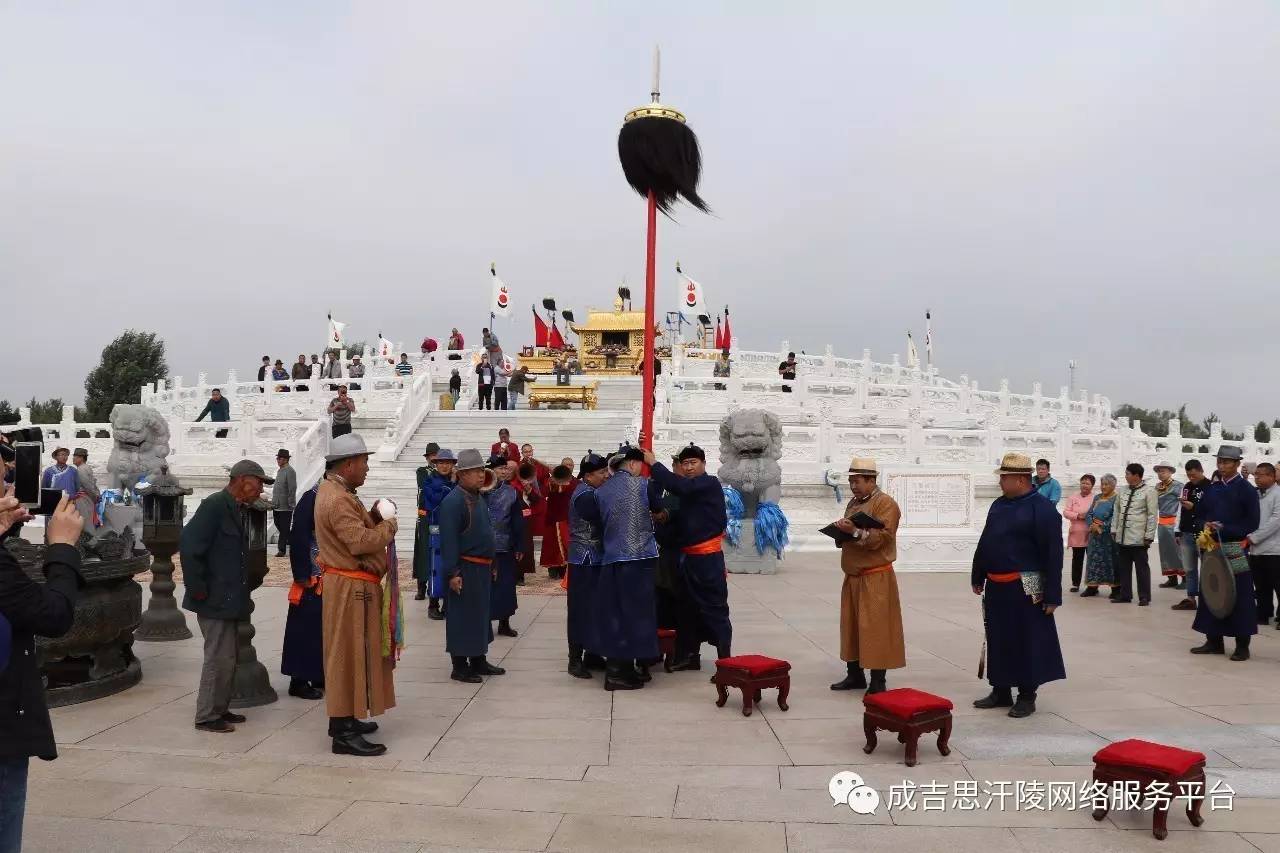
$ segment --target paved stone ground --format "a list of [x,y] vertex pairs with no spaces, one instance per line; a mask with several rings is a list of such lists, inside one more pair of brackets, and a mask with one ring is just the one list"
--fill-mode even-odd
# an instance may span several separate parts
[[[904,768],[901,746],[886,736],[872,757],[862,753],[859,694],[832,694],[826,685],[842,673],[837,657],[839,571],[833,556],[799,555],[777,576],[733,576],[731,586],[737,650],[786,657],[794,666],[790,712],[780,713],[769,694],[757,714],[742,718],[736,697],[717,710],[706,673],[661,674],[643,691],[613,694],[564,674],[564,597],[522,595],[515,641],[501,639],[492,651],[509,672],[478,687],[449,681],[441,623],[427,622],[422,604],[411,602],[409,648],[396,675],[399,706],[380,720],[388,755],[371,761],[331,755],[323,705],[284,696],[286,679],[273,675],[280,702],[246,712],[250,720],[231,735],[204,734],[191,728],[200,641],[134,646],[144,658],[144,682],[120,695],[53,713],[62,758],[33,764],[25,851],[423,851],[455,848],[578,851],[746,850],[759,851],[861,850],[1040,851],[1280,851],[1280,632],[1265,628],[1249,663],[1189,656],[1191,615],[1167,609],[1180,593],[1160,589],[1150,609],[1071,598],[1059,615],[1070,679],[1042,690],[1039,713],[1022,721],[968,707],[986,689],[974,676],[980,641],[980,606],[961,575],[901,575],[909,667],[891,675],[890,686],[913,686],[950,696],[959,706],[949,758],[922,742],[918,767]],[[896,810],[863,817],[831,804],[826,781],[838,770],[855,769],[887,799],[890,785],[932,782],[1082,782],[1090,777],[1090,756],[1102,743],[1131,735],[1202,749],[1209,757],[1211,776],[1235,788],[1234,810],[1210,812],[1199,831],[1174,812],[1166,843],[1150,837],[1150,813],[1116,814],[1097,824],[1085,810]],[[258,592],[258,650],[273,674],[278,666],[286,599],[279,588]]]

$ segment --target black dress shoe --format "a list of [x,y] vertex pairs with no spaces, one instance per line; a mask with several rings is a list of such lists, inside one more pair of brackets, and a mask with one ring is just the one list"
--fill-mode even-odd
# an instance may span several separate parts
[[831,691],[848,691],[862,689],[867,689],[867,682],[863,670],[859,670],[855,673],[850,673],[842,680],[830,685]]
[[608,691],[625,690],[637,690],[643,688],[643,684],[636,680],[627,679],[626,677],[617,677],[607,674],[604,681],[604,689]]
[[683,657],[673,664],[671,668],[671,672],[684,671],[701,671],[700,655],[694,654]]
[[1099,592],[1097,587],[1087,587],[1082,591],[1080,593],[1080,597],[1093,597],[1098,596]]
[[1230,657],[1230,660],[1239,662],[1248,660],[1250,657],[1250,653],[1248,647],[1244,647],[1237,645],[1233,653]]
[[995,689],[987,696],[976,700],[972,703],[973,707],[980,709],[989,709],[1001,707],[1010,707],[1014,704],[1011,693],[1000,691]]
[[379,756],[387,752],[386,744],[373,743],[365,739],[363,735],[355,731],[349,732],[332,740],[332,753],[337,754],[343,754],[364,757],[370,757]]
[[419,592],[414,596],[414,600],[419,601],[427,599],[424,592]]
[[1206,654],[1225,654],[1224,642],[1221,640],[1206,639],[1206,642],[1200,646],[1193,648],[1189,651],[1193,654],[1205,655]]
[[1116,597],[1110,599],[1111,603],[1127,604],[1133,602],[1133,599],[1130,597]]
[[1079,592],[1079,587],[1077,586],[1072,586],[1068,592],[1075,593]]
[[1034,701],[1019,698],[1013,705],[1008,712],[1008,716],[1014,718],[1023,718],[1029,716],[1034,713],[1036,709]]
[[221,720],[231,724],[240,724],[245,723],[247,718],[243,715],[237,714],[229,711],[221,715]]
[[230,733],[235,731],[235,726],[222,719],[194,723],[197,730],[214,733]]
[[1140,607],[1150,606],[1150,600],[1139,600],[1138,605]]
[[429,606],[427,615],[429,619],[437,621],[443,620],[445,616],[441,609],[433,604]]
[[469,668],[467,669],[454,669],[449,677],[453,680],[468,683],[481,683],[483,679]]
[[636,679],[642,683],[647,683],[651,681],[652,677],[647,666],[642,666],[632,669]]
[[310,700],[317,700],[322,699],[324,695],[323,691],[313,686],[306,682],[291,683],[288,692],[289,696]]
[[589,679],[593,678],[592,674],[586,668],[580,660],[570,660],[566,671],[573,677],[581,679]]
[[484,657],[477,659],[473,659],[471,663],[471,671],[478,675],[502,675],[506,673],[505,668],[499,667],[491,664]]

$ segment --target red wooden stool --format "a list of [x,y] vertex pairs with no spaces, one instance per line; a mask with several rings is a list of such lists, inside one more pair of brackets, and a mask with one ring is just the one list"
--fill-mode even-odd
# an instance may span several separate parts
[[743,701],[742,712],[744,716],[751,716],[753,705],[760,703],[762,689],[778,688],[778,706],[783,712],[788,709],[787,701],[790,685],[790,662],[759,655],[740,655],[716,660],[716,673],[712,679],[718,691],[717,707],[723,707],[727,701],[727,688],[736,687],[742,691]]
[[917,763],[918,740],[922,734],[938,731],[937,748],[944,757],[950,754],[948,742],[952,729],[952,714],[953,704],[949,699],[910,688],[898,688],[864,696],[864,731],[867,741],[864,752],[869,755],[877,746],[876,730],[881,729],[897,733],[899,742],[905,744],[905,763],[909,768]]
[[[1160,791],[1163,795],[1154,808],[1153,836],[1162,841],[1168,836],[1167,821],[1170,802],[1180,796],[1187,797],[1190,803],[1186,811],[1189,822],[1198,828],[1205,822],[1200,813],[1205,791],[1206,778],[1204,769],[1206,758],[1203,753],[1136,739],[1128,739],[1110,744],[1094,754],[1094,781],[1112,785],[1117,782],[1136,782],[1144,795],[1155,785],[1163,785]],[[1103,821],[1110,808],[1110,795],[1103,806],[1092,812],[1095,821]]]
[[674,629],[670,629],[658,628],[657,633],[658,642],[660,653],[663,658],[663,662],[664,672],[671,673],[675,654],[676,632]]

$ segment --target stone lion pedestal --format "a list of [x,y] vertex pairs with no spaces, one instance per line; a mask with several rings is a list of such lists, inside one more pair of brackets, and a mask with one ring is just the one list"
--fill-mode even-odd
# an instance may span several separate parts
[[724,553],[727,570],[732,573],[755,574],[771,574],[776,572],[781,561],[777,553],[767,549],[763,555],[757,552],[755,544],[755,519],[760,503],[778,504],[781,496],[782,471],[779,462],[782,455],[782,429],[780,420],[772,413],[759,409],[740,409],[732,412],[721,421],[719,432],[721,465],[716,473],[723,485],[733,488],[740,494],[743,506],[740,546],[725,544]]
[[733,574],[775,574],[780,567],[782,560],[774,551],[768,550],[762,555],[756,552],[754,533],[754,520],[746,517],[742,522],[742,533],[739,547],[730,545],[726,541],[723,550],[727,570]]

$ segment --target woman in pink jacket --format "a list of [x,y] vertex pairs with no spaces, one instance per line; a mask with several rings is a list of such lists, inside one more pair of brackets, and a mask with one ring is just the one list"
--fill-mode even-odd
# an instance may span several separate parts
[[1081,583],[1088,537],[1088,527],[1085,518],[1094,499],[1093,490],[1096,482],[1094,475],[1086,474],[1080,478],[1080,491],[1067,499],[1063,514],[1070,522],[1067,544],[1072,549],[1071,592],[1078,592]]

